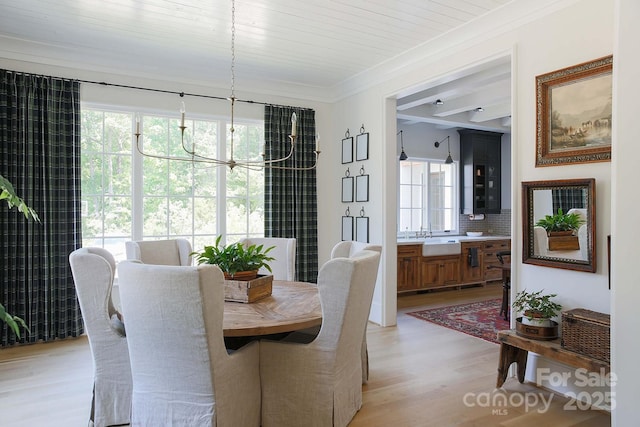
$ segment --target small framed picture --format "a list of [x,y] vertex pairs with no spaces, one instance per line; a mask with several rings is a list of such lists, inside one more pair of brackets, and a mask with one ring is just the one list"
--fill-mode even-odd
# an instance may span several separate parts
[[352,177],[342,177],[342,203],[348,203],[353,202],[353,198],[354,178]]
[[369,243],[369,217],[356,217],[356,241],[365,243]]
[[369,133],[362,133],[356,136],[356,161],[368,160],[368,151]]
[[342,140],[342,164],[352,163],[353,161],[353,137],[347,137]]
[[365,202],[369,201],[369,175],[360,175],[356,177],[356,202]]
[[342,216],[342,240],[345,241],[349,241],[353,240],[353,223],[354,217],[352,216]]

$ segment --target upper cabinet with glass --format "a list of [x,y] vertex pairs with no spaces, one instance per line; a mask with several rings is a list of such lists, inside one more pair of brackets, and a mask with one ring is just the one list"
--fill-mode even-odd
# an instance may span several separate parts
[[501,133],[466,129],[458,130],[460,137],[460,147],[461,159],[460,176],[461,190],[460,205],[462,214],[500,214],[501,206]]

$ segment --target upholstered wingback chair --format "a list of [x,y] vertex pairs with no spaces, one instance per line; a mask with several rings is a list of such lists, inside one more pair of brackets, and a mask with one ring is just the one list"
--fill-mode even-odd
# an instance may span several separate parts
[[114,257],[106,249],[94,247],[76,249],[69,255],[69,260],[79,303],[93,359],[94,381],[92,408],[90,417],[95,427],[129,424],[131,408],[132,382],[129,353],[123,324],[112,302],[112,288],[116,267]]
[[259,342],[255,341],[230,354],[226,351],[223,334],[224,294],[223,275],[218,266],[206,264],[195,266],[173,266],[142,264],[138,261],[122,261],[118,268],[121,299],[127,330],[133,385],[131,426],[233,426],[260,427],[260,412],[261,392],[259,372]]
[[259,274],[271,274],[275,280],[296,281],[296,238],[259,238],[253,237],[240,240],[245,247],[253,245],[263,245],[264,249],[274,246],[274,248],[267,254],[276,260],[269,262],[272,272],[270,273],[267,269],[263,267],[259,270]]
[[260,345],[260,372],[262,388],[262,427],[306,426],[310,427],[347,426],[362,404],[361,346],[374,291],[380,254],[373,251],[362,251],[350,258],[333,258],[323,265],[318,274],[318,289],[321,302],[323,319],[318,337],[308,344],[283,341],[261,340]]
[[192,247],[188,240],[182,238],[163,240],[133,241],[125,241],[127,260],[139,260],[146,264],[167,265],[179,265],[186,266],[192,264]]
[[[381,245],[375,245],[367,243],[354,241],[341,241],[334,246],[331,253],[331,258],[342,257],[351,257],[363,250],[372,250],[381,253],[382,249]],[[362,383],[365,384],[368,382],[369,372],[369,367],[368,350],[366,336],[366,328],[362,344]]]

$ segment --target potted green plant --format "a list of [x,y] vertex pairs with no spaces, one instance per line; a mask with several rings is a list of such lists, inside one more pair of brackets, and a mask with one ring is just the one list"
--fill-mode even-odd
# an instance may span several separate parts
[[535,292],[530,292],[523,290],[517,294],[513,303],[512,307],[519,312],[522,312],[523,316],[520,320],[523,324],[542,327],[552,327],[554,322],[550,319],[557,316],[563,307],[550,299],[557,296],[557,294],[543,294],[543,290]]
[[205,246],[202,252],[194,252],[190,255],[194,256],[198,264],[213,264],[218,265],[225,275],[225,278],[237,280],[251,280],[256,278],[258,270],[264,266],[270,273],[272,270],[268,263],[275,259],[267,254],[276,246],[265,248],[262,245],[252,245],[245,247],[242,243],[238,242],[227,245],[220,245],[221,237],[223,236],[218,236],[214,246]]
[[544,228],[551,237],[554,233],[563,232],[570,235],[575,233],[578,228],[585,222],[580,215],[576,213],[563,213],[563,211],[560,207],[555,215],[547,215],[543,218],[537,221],[535,225]]
[[[23,199],[18,196],[17,195],[11,183],[0,174],[0,200],[5,200],[9,208],[9,209],[16,208],[25,215],[26,219],[33,219],[34,221],[41,222],[35,211],[26,204]],[[20,337],[20,325],[29,333],[29,329],[23,319],[17,316],[12,315],[5,310],[4,306],[0,303],[0,320],[5,322],[14,332],[19,339]]]

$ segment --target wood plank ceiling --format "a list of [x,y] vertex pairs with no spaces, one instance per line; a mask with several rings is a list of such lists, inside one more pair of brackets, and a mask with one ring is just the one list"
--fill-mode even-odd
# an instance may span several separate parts
[[[231,39],[231,0],[20,0],[0,0],[0,57],[89,70],[222,87],[230,87]],[[327,92],[360,73],[427,41],[506,4],[509,0],[235,0],[236,50],[236,86],[250,88],[288,85],[312,92]]]

